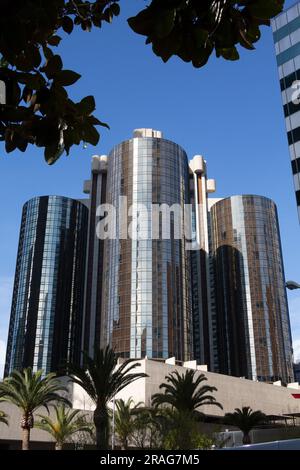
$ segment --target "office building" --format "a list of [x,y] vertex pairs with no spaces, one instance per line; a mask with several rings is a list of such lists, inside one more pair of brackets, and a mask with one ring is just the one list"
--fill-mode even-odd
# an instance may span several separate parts
[[167,360],[172,357],[183,363],[193,360],[210,371],[259,381],[288,383],[293,381],[291,336],[276,205],[271,200],[258,196],[238,196],[225,199],[212,198],[216,188],[215,181],[208,178],[206,161],[199,154],[189,161],[186,152],[179,145],[163,138],[162,132],[151,129],[136,129],[132,138],[115,146],[108,155],[93,156],[91,177],[84,185],[84,192],[90,196],[88,202],[53,196],[35,198],[26,203],[23,210],[9,333],[5,373],[28,366],[46,371],[55,370],[66,361],[82,363],[81,350],[93,357],[95,347],[110,345],[121,358]]
[[61,365],[67,361],[79,363],[81,351],[82,320],[85,266],[86,234],[88,218],[88,209],[81,202],[60,196],[44,196],[31,199],[23,207],[11,311],[5,369],[5,375],[9,375],[13,370],[31,366],[35,371],[42,368],[45,373],[58,370]]
[[300,2],[297,3],[282,13],[272,20],[272,25],[281,91],[286,127],[295,189],[299,220],[300,220]]
[[[175,232],[178,228],[174,213],[170,212],[170,235],[164,240],[161,231],[161,221],[159,225],[159,237],[153,240],[152,206],[165,204],[169,208],[176,203],[183,212],[185,206],[189,201],[189,171],[187,155],[180,146],[163,138],[161,132],[150,129],[139,129],[134,132],[134,137],[114,147],[108,156],[107,195],[107,203],[113,205],[119,215],[121,201],[126,200],[127,207],[133,209],[127,220],[117,219],[115,239],[105,239],[104,254],[102,316],[101,336],[103,345],[110,344],[120,356],[135,358],[141,357],[164,358],[175,356],[180,360],[190,360],[193,354],[190,276],[190,256],[185,246],[185,240],[175,238]],[[180,223],[183,232],[184,219]],[[129,235],[130,226],[132,231]]]
[[293,382],[293,364],[291,334],[285,284],[277,210],[273,201],[263,197],[251,195],[247,196],[236,196],[218,201],[211,207],[212,239],[212,256],[214,260],[217,310],[217,337],[219,368],[218,372],[230,375],[268,382],[281,381],[285,383]]

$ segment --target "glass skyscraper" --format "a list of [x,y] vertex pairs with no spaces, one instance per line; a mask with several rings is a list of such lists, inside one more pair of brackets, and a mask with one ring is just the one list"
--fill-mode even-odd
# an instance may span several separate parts
[[48,372],[57,370],[64,362],[82,363],[81,350],[93,356],[95,347],[111,346],[121,358],[174,359],[181,362],[194,361],[211,371],[255,380],[292,382],[293,378],[291,336],[276,206],[271,200],[258,196],[240,196],[224,199],[210,198],[215,191],[215,181],[207,178],[207,162],[198,154],[189,161],[186,152],[178,144],[163,138],[162,132],[151,129],[136,129],[132,138],[115,146],[108,156],[93,156],[91,178],[83,186],[90,199],[82,202],[59,196],[34,197],[24,205],[22,217],[8,340],[5,374],[28,366]]
[[300,2],[297,3],[282,13],[272,20],[272,25],[280,83],[287,133],[295,189],[299,220],[300,220],[300,80]]
[[[183,149],[177,144],[162,138],[161,132],[148,129],[141,129],[134,132],[134,138],[117,145],[108,155],[107,203],[112,204],[119,213],[120,196],[126,197],[128,207],[136,207],[129,218],[132,228],[134,237],[125,239],[120,236],[123,224],[117,219],[116,239],[105,240],[104,253],[102,327],[101,331],[103,344],[109,344],[123,357],[139,358],[147,356],[151,358],[166,358],[174,356],[183,361],[191,359],[193,354],[190,276],[190,254],[185,248],[185,240],[174,238],[175,225],[174,214],[170,215],[170,239],[152,239],[152,228],[151,224],[152,204],[179,205],[182,210],[189,201],[189,171],[187,155]],[[146,215],[137,208],[141,203],[148,212]],[[145,228],[145,216],[149,225]],[[129,227],[125,224],[125,231]]]
[[263,197],[250,195],[248,196],[236,196],[221,200],[213,205],[211,209],[212,237],[212,255],[214,260],[217,310],[217,336],[219,369],[220,373],[262,381],[281,381],[288,383],[293,381],[292,344],[279,230],[276,205],[269,199]]
[[81,351],[83,296],[85,267],[86,236],[88,217],[88,209],[79,201],[59,196],[34,197],[26,203],[23,208],[16,267],[6,358],[5,376],[13,370],[31,366],[34,370],[43,369],[44,373],[57,370],[66,360],[79,364]]

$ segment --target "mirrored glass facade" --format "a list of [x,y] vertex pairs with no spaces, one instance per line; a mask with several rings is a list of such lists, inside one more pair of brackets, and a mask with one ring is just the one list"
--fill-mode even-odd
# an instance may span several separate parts
[[[189,203],[189,175],[187,155],[182,148],[173,142],[156,137],[146,137],[142,135],[117,145],[108,157],[107,202],[114,205],[117,210],[116,240],[105,240],[105,250],[103,282],[102,339],[104,344],[110,343],[122,357],[138,358],[147,356],[151,358],[166,358],[174,356],[179,360],[189,360],[192,356],[192,330],[190,280],[190,254],[185,249],[185,240],[174,239],[174,219],[171,211],[171,237],[165,240],[161,239],[151,240],[151,204],[178,204],[183,208],[185,203]],[[124,226],[118,218],[120,196],[126,196],[128,206],[141,204],[149,211],[147,216],[141,209],[134,210],[125,225],[125,231],[130,224],[134,238],[122,239],[120,233]]]
[[212,233],[212,255],[214,259],[217,308],[217,336],[219,359],[219,372],[225,374],[257,380],[273,382],[279,380],[288,383],[293,381],[292,352],[291,335],[279,230],[276,205],[269,199],[257,196],[237,196],[222,200],[213,205],[211,209]]
[[[108,156],[93,156],[91,178],[85,182],[84,192],[90,196],[88,201],[80,201],[58,196],[35,197],[26,203],[23,209],[7,348],[5,375],[16,369],[32,366],[34,370],[55,371],[66,362],[80,363],[83,349],[92,357],[96,346],[105,347],[108,343],[120,357],[164,359],[174,357],[178,361],[195,360],[198,365],[206,365],[209,371],[262,381],[293,382],[292,345],[276,205],[271,200],[258,196],[238,196],[225,199],[215,199],[210,196],[216,189],[215,180],[207,178],[207,161],[199,154],[189,161],[185,152],[178,144],[162,138],[162,132],[151,129],[136,129],[133,138],[116,145]],[[108,236],[102,238],[99,229],[107,217],[110,208]]]
[[88,219],[88,208],[78,201],[58,196],[46,196],[30,199],[23,208],[15,277],[6,359],[5,376],[13,370],[31,366],[34,370],[43,369],[45,373],[56,370],[66,361],[79,362],[81,351],[81,337],[86,241],[86,231]]
[[272,25],[276,54],[284,114],[291,160],[291,164],[296,196],[299,220],[300,220],[300,102],[299,98],[300,80],[300,2],[296,2],[295,4],[272,20]]

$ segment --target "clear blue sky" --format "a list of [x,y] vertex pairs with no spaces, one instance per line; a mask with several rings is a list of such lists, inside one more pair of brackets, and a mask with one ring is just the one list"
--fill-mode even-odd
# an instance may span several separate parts
[[[146,3],[142,0],[122,1],[123,13],[114,23],[91,33],[85,33],[79,30],[64,39],[57,50],[63,57],[65,66],[82,74],[81,80],[73,87],[72,96],[76,99],[91,94],[95,96],[97,104],[97,117],[110,124],[111,130],[103,129],[100,144],[95,148],[90,146],[86,149],[75,147],[68,158],[64,156],[52,167],[47,166],[43,159],[42,149],[29,148],[25,154],[17,152],[7,155],[0,145],[0,212],[1,216],[0,245],[0,364],[4,362],[3,353],[6,340],[22,204],[33,196],[45,194],[58,194],[78,198],[82,197],[82,182],[89,177],[91,155],[96,154],[105,154],[117,143],[130,137],[135,127],[151,127],[163,131],[166,138],[173,140],[184,147],[190,158],[195,154],[202,154],[207,159],[209,176],[217,180],[217,197],[246,193],[260,194],[271,198],[278,204],[286,278],[300,281],[299,226],[280,93],[271,28],[263,28],[263,39],[258,43],[256,52],[242,50],[240,62],[227,62],[221,59],[212,59],[204,69],[195,69],[190,65],[175,59],[166,64],[153,54],[150,46],[144,45],[144,38],[131,32],[125,19],[139,11]],[[291,318],[297,356],[300,357],[300,290],[289,294]],[[286,6],[293,4],[292,0],[286,2]]]

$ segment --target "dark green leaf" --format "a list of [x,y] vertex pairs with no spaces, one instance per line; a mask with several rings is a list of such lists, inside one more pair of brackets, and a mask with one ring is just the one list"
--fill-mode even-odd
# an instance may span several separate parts
[[55,75],[55,82],[60,85],[64,86],[68,86],[73,84],[81,78],[81,75],[73,71],[69,70],[62,70]]
[[253,43],[257,42],[260,38],[261,37],[261,33],[259,27],[259,26],[256,22],[252,22],[249,26],[245,35],[247,40]]
[[155,24],[155,31],[156,33],[158,38],[163,38],[169,35],[171,32],[174,26],[174,22],[176,17],[176,10],[174,9],[167,9],[169,10],[162,11],[161,15],[157,18],[157,20]]
[[32,90],[38,90],[43,86],[45,85],[45,80],[42,75],[38,73],[34,74],[26,73],[19,73],[17,76],[18,81],[23,84],[24,84],[29,88]]
[[99,125],[103,127],[107,127],[105,128],[110,129],[109,125],[101,121],[94,116],[89,116],[88,115],[87,120],[91,125]]
[[21,135],[17,134],[15,136],[15,142],[17,146],[17,147],[21,152],[25,152],[27,148],[28,144],[28,141],[24,139]]
[[62,18],[62,27],[64,31],[68,34],[71,34],[73,30],[74,26],[73,20],[70,17],[66,16]]
[[104,12],[103,14],[103,18],[106,22],[111,23],[112,23],[113,18],[113,14],[109,6]]
[[68,98],[68,94],[64,87],[53,82],[51,89],[53,96],[56,102],[59,103],[60,106],[63,106],[67,100]]
[[234,48],[222,49],[216,49],[217,57],[221,56],[227,60],[231,60],[234,61],[239,59],[239,54],[235,46]]
[[54,55],[51,49],[45,46],[44,48],[43,46],[43,52],[46,59],[49,60]]
[[5,143],[5,149],[7,153],[9,153],[13,151],[17,148],[17,145],[15,141],[13,140],[6,140]]
[[213,48],[212,43],[208,42],[206,47],[204,48],[194,50],[192,58],[192,62],[194,66],[194,67],[198,68],[202,67],[207,63],[212,52]]
[[60,72],[63,66],[62,60],[61,59],[59,55],[54,55],[54,56],[50,58],[45,68],[45,72],[47,76],[49,79],[53,78],[56,74]]
[[100,137],[99,133],[95,127],[87,122],[84,126],[83,129],[83,133],[82,137],[84,141],[89,143],[95,146],[98,144]]
[[13,151],[17,148],[17,145],[14,136],[15,138],[14,131],[11,129],[6,129],[5,134],[5,148],[7,153],[9,153]]
[[172,31],[168,36],[157,41],[153,44],[153,52],[160,57],[161,57],[164,62],[167,62],[173,55],[177,54],[181,46],[182,42],[182,36],[174,31]]
[[204,46],[208,38],[209,34],[207,30],[197,27],[196,26],[193,30],[193,36],[196,46],[197,47],[199,48]]
[[149,8],[147,9],[142,11],[137,15],[134,17],[129,18],[127,21],[130,27],[135,33],[148,36],[149,34],[153,28],[154,23],[155,25],[156,18],[154,14],[153,16],[150,10],[149,12]]
[[28,46],[25,53],[26,59],[32,66],[32,68],[36,68],[40,65],[42,58],[41,60],[41,55],[38,47],[36,46]]
[[114,16],[118,16],[120,13],[120,7],[118,3],[113,3],[110,8],[111,8],[111,10]]
[[83,31],[87,31],[90,32],[92,28],[92,22],[89,20],[83,20],[81,23],[81,27]]
[[76,106],[80,112],[81,113],[84,115],[89,115],[94,111],[96,107],[95,100],[93,96],[88,96],[84,98],[76,105]]
[[101,27],[102,24],[101,17],[100,15],[94,15],[92,19],[93,25],[96,27],[102,28]]
[[52,46],[58,46],[61,40],[61,37],[57,35],[53,35],[55,36],[50,37],[47,42]]
[[44,157],[45,157],[46,162],[50,165],[51,165],[56,162],[58,158],[62,155],[64,151],[64,147],[59,145],[58,143],[52,143],[54,144],[45,147]]

